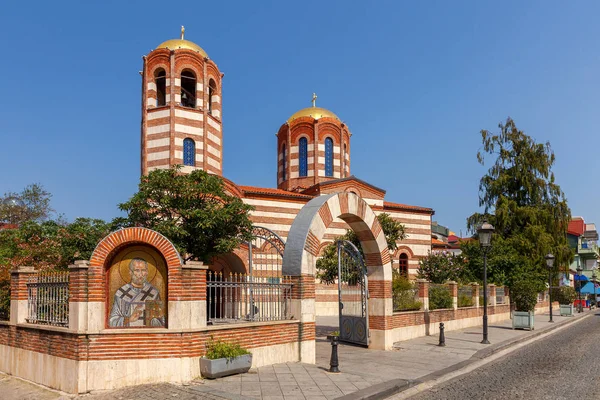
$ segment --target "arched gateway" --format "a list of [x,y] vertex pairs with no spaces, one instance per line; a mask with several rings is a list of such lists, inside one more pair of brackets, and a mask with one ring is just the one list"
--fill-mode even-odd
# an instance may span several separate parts
[[[283,275],[294,276],[295,286],[292,298],[292,313],[302,322],[306,333],[305,338],[312,338],[301,343],[301,357],[303,362],[314,362],[315,354],[315,284],[316,262],[320,245],[326,230],[337,217],[347,223],[360,239],[367,268],[369,297],[369,325],[371,338],[369,348],[382,349],[390,349],[392,345],[390,318],[393,309],[391,280],[392,274],[386,239],[374,212],[366,202],[354,193],[337,193],[317,197],[308,202],[299,212],[290,229],[283,259]],[[312,334],[307,333],[312,330]]]

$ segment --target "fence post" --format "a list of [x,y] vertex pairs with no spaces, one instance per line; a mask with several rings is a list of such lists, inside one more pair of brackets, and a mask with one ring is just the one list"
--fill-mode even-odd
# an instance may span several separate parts
[[177,326],[186,329],[193,329],[202,328],[207,326],[207,283],[206,279],[208,266],[199,261],[188,260],[182,267],[183,300],[189,301],[170,302],[168,309],[169,317],[169,327]]
[[488,306],[495,307],[496,305],[496,288],[495,284],[488,284],[489,291],[488,302]]
[[427,280],[423,279],[417,279],[418,291],[418,299],[422,304],[422,310],[427,311],[429,310],[429,298],[428,293],[429,283]]
[[458,307],[458,286],[457,282],[453,281],[448,281],[447,284],[449,288],[449,290],[453,300],[453,308],[455,311]]
[[474,306],[477,308],[479,308],[480,307],[479,302],[479,284],[477,283],[471,283],[472,291],[472,297],[474,302]]
[[10,288],[11,292],[10,313],[10,323],[14,325],[27,322],[26,319],[28,316],[28,296],[27,283],[30,276],[35,273],[34,267],[26,266],[21,266],[11,270],[11,284]]
[[[89,319],[97,313],[91,312],[88,307],[88,271],[90,266],[90,262],[86,260],[75,260],[74,263],[68,266],[69,272],[69,282],[68,286],[69,294],[69,329],[80,332],[84,332],[88,330],[91,321]],[[99,318],[100,326],[95,327],[101,329],[104,322],[103,318]]]

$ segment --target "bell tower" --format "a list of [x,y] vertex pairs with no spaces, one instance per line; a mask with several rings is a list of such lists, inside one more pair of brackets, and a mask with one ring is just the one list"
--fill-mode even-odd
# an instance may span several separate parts
[[201,47],[190,41],[184,39],[185,28],[182,26],[180,38],[165,41],[143,58],[142,85],[141,160],[141,171],[142,176],[155,169],[166,169],[175,164],[183,165],[182,171],[187,174],[195,169],[201,169],[222,177],[222,101],[221,92],[223,75]]

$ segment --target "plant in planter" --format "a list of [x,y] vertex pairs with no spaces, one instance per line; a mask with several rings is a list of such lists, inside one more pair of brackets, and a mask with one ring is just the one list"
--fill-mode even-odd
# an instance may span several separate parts
[[575,289],[569,286],[563,286],[553,291],[553,299],[555,299],[559,302],[560,314],[562,316],[574,316],[574,310],[573,303],[577,295]]
[[539,290],[539,285],[537,282],[530,280],[518,280],[520,281],[515,281],[510,289],[511,297],[515,304],[516,310],[513,314],[513,329],[534,329],[534,310],[537,303],[537,298]]
[[200,370],[203,377],[213,379],[235,374],[247,372],[251,368],[252,362],[252,354],[247,350],[243,348],[238,344],[227,343],[220,340],[216,341],[212,339],[206,345],[207,351],[206,356],[200,359]]

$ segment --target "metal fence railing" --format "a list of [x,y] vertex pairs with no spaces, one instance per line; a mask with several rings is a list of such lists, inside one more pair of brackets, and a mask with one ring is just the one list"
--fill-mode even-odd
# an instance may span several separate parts
[[465,286],[458,286],[458,298],[457,302],[459,308],[464,307],[471,307],[475,306],[475,301],[473,297],[473,291],[472,286],[469,285]]
[[30,277],[27,283],[28,303],[28,313],[27,322],[35,324],[41,324],[57,326],[68,326],[69,320],[69,275],[68,271],[53,271],[49,272],[41,272]]
[[207,275],[207,319],[210,324],[267,321],[285,320],[291,317],[290,313],[292,284],[285,278],[273,276],[252,276],[244,274],[229,274],[215,273],[209,271]]
[[501,305],[505,304],[505,292],[504,287],[496,287],[495,290],[496,303],[497,305]]
[[413,285],[412,287],[396,290],[393,291],[393,311],[415,311],[421,309],[422,304],[418,300],[418,289]]

